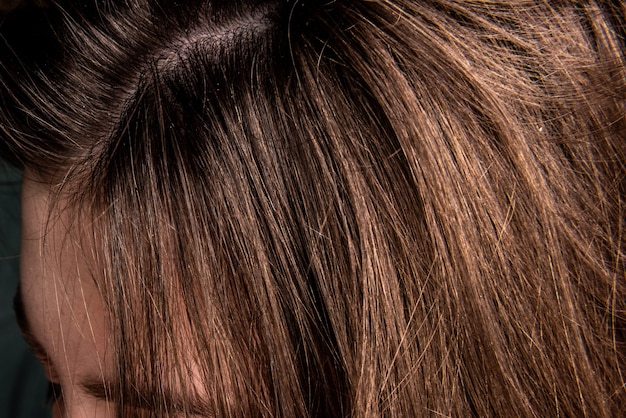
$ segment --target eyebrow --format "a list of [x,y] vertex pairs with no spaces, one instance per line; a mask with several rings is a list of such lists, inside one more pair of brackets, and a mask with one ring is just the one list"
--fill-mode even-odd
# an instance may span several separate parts
[[136,408],[147,410],[154,410],[162,408],[171,413],[177,412],[206,417],[211,417],[215,416],[214,410],[210,406],[207,401],[196,395],[191,395],[191,393],[180,394],[168,391],[167,388],[162,388],[161,392],[158,396],[152,391],[147,388],[137,387],[132,388],[123,392],[116,389],[119,386],[101,379],[89,378],[84,380],[79,384],[83,390],[94,398],[110,401]]
[[[81,379],[78,385],[86,394],[96,399],[123,404],[135,408],[150,410],[163,408],[170,412],[182,412],[207,417],[215,416],[214,410],[210,406],[207,401],[197,395],[175,393],[163,388],[160,395],[156,396],[154,392],[145,387],[137,387],[121,392],[116,384],[103,378],[88,377]],[[17,323],[21,331],[23,338],[34,354],[39,360],[50,365],[54,370],[58,370],[44,347],[33,332],[25,312],[21,285],[19,283],[13,299],[13,306]]]

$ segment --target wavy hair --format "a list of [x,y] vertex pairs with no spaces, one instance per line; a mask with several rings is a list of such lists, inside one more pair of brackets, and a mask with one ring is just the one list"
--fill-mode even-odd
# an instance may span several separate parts
[[[97,259],[94,275],[110,318],[116,356],[117,386],[109,389],[120,416],[163,416],[200,413],[185,403],[171,405],[162,400],[163,381],[192,391],[189,374],[201,376],[207,411],[216,416],[328,417],[491,416],[619,416],[625,414],[626,306],[624,215],[626,144],[626,5],[610,0],[507,1],[415,0],[212,0],[168,1],[51,2],[46,8],[16,12],[0,27],[4,41],[0,65],[0,156],[37,173],[41,180],[72,196],[72,206],[92,220]],[[151,390],[150,411],[139,410],[126,400],[139,383]]]

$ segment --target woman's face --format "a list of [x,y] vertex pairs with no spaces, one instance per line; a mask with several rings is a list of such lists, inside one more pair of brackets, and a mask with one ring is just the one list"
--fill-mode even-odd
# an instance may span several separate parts
[[63,198],[52,207],[48,187],[33,180],[27,170],[23,182],[22,215],[21,283],[16,302],[18,317],[27,340],[42,363],[47,376],[56,391],[62,391],[53,405],[53,417],[107,417],[113,415],[113,405],[105,400],[104,391],[98,388],[112,369],[111,356],[108,350],[107,321],[104,307],[93,278],[88,257],[92,250],[86,243],[86,235],[80,232],[86,225],[76,218],[72,209],[63,209]]
[[[60,395],[53,403],[53,416],[72,418],[80,417],[101,418],[115,416],[116,396],[106,391],[115,387],[113,344],[108,328],[107,314],[94,278],[94,246],[88,233],[92,225],[76,216],[76,211],[65,206],[67,202],[62,199],[51,200],[48,186],[36,181],[28,171],[24,174],[22,197],[22,234],[20,290],[16,298],[16,312],[25,338],[41,362],[53,389]],[[183,408],[199,416],[213,415],[206,402],[207,394],[198,368],[193,366],[188,379],[194,389],[186,393],[176,386],[162,388],[162,403],[170,405],[171,415],[178,415]],[[154,410],[155,406],[145,401],[152,398],[145,388],[136,388],[136,392],[123,395],[127,403],[144,410]]]

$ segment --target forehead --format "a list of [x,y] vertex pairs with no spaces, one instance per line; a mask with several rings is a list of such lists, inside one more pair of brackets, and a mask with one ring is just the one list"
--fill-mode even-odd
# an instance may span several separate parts
[[99,293],[93,278],[89,256],[92,252],[86,234],[81,233],[82,223],[74,217],[76,212],[65,207],[63,200],[52,200],[47,186],[34,180],[26,171],[23,183],[22,200],[22,228],[21,283],[25,314],[28,319],[33,333],[44,347],[56,369],[55,372],[63,383],[72,381],[87,376],[103,376],[107,368],[107,328],[105,312]]
[[[63,398],[73,397],[75,403],[90,403],[94,398],[103,399],[107,396],[104,387],[110,389],[116,383],[114,345],[106,309],[96,283],[94,245],[85,220],[76,217],[77,211],[62,200],[52,199],[48,187],[28,177],[27,172],[23,181],[22,204],[22,221],[21,291],[24,312],[31,331],[45,350],[55,368],[55,373],[64,388]],[[205,412],[210,411],[205,400],[207,396],[198,367],[192,364],[188,378],[194,390],[188,393],[181,387],[175,385],[166,389],[163,394],[168,403],[176,408]],[[152,398],[146,388],[138,387],[139,392],[125,395],[128,402],[150,409],[152,404],[145,404],[144,399]],[[189,334],[178,328],[180,336]]]

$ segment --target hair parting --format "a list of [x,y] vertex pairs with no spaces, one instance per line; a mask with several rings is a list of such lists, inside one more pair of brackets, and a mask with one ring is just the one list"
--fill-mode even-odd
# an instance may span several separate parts
[[[117,416],[191,416],[198,412],[189,402],[165,402],[164,392],[174,387],[203,400],[202,411],[217,416],[329,417],[434,416],[619,416],[625,413],[626,308],[624,204],[626,169],[626,5],[609,0],[511,1],[404,0],[270,1],[94,1],[77,6],[66,0],[13,13],[2,27],[0,74],[0,156],[37,173],[43,182],[59,189],[91,224],[96,279],[115,337]],[[144,409],[131,401],[139,386],[152,395]],[[38,29],[26,38],[24,20]]]

